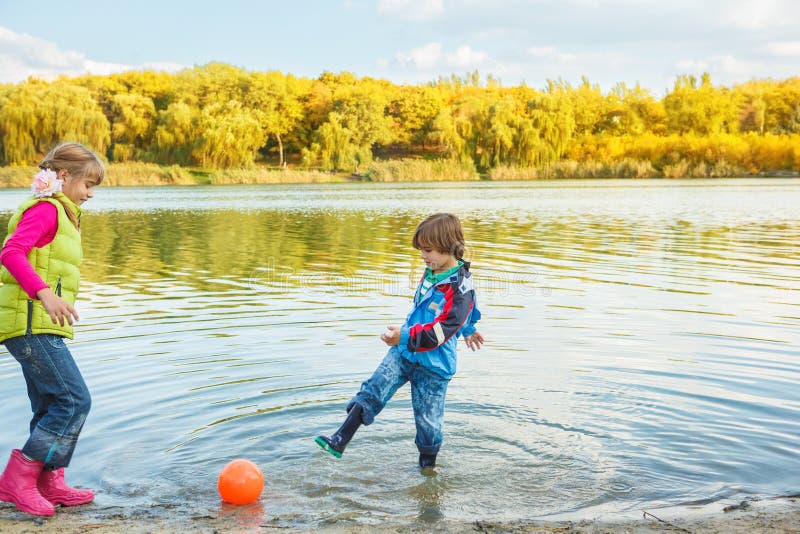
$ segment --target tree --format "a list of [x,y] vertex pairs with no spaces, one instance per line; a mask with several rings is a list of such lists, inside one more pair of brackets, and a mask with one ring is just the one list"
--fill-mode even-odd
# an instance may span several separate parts
[[304,116],[304,111],[301,99],[304,85],[292,76],[284,76],[279,72],[274,71],[267,73],[254,73],[246,98],[248,108],[252,109],[255,117],[258,121],[266,138],[273,136],[278,144],[279,160],[279,165],[283,166],[285,162],[283,138],[299,125]]
[[253,164],[256,152],[266,142],[263,130],[251,110],[246,109],[238,101],[230,101],[224,104],[213,104],[204,108],[199,116],[198,129],[201,133],[192,151],[192,157],[201,167],[210,168],[248,167]]
[[476,163],[480,161],[479,151],[481,130],[481,123],[485,116],[488,103],[477,96],[471,95],[460,98],[439,112],[433,122],[429,138],[433,142],[438,143],[444,146],[449,157],[462,163]]
[[544,145],[532,144],[532,158],[536,166],[546,165],[562,157],[565,152],[577,129],[574,104],[575,100],[567,92],[560,90],[556,90],[547,93],[529,102],[529,111],[533,127]]
[[624,82],[616,85],[606,97],[604,108],[604,114],[595,130],[599,133],[605,133],[613,135],[629,135],[638,136],[648,132],[664,133],[664,114],[663,107],[656,101],[648,90],[644,89],[638,84],[630,89]]
[[5,96],[0,107],[1,138],[4,152],[3,159],[6,163],[30,163],[38,159],[60,142],[67,140],[83,143],[100,153],[104,153],[110,138],[108,121],[87,89],[62,82],[49,83],[36,80],[31,80],[21,84]]
[[318,129],[311,147],[305,154],[305,160],[308,165],[317,155],[321,158],[324,166],[332,165],[335,170],[351,166],[357,173],[360,164],[371,161],[373,145],[378,144],[386,144],[392,140],[391,119],[387,113],[388,99],[380,85],[368,82],[355,86],[340,86],[336,91],[328,118]]
[[110,75],[110,79],[115,81],[124,87],[128,93],[140,95],[151,99],[157,110],[163,110],[171,103],[179,98],[181,93],[175,88],[176,81],[179,77],[181,73],[173,74],[148,70],[142,71],[128,71],[121,73]]
[[565,96],[568,100],[574,124],[574,132],[576,136],[580,136],[598,133],[598,128],[605,113],[605,99],[598,85],[592,85],[587,78],[583,76],[581,85],[573,89],[570,84],[562,80],[548,80],[546,93],[559,98],[560,107],[568,105],[561,99]]
[[112,119],[111,131],[112,151],[112,159],[116,161],[124,161],[141,158],[151,143],[155,127],[156,110],[153,101],[148,97],[137,94],[123,94],[113,95],[111,107]]
[[311,165],[318,157],[323,168],[338,170],[355,165],[357,148],[352,142],[352,133],[343,123],[342,116],[336,112],[331,112],[326,122],[321,125],[315,134],[313,143],[304,153],[304,160],[306,165]]
[[193,165],[192,156],[198,140],[196,134],[199,124],[199,110],[194,107],[182,102],[176,102],[169,105],[167,109],[159,112],[156,123],[157,124],[153,144],[150,151],[154,160],[164,164]]
[[394,127],[396,131],[395,136],[398,142],[414,145],[419,144],[424,151],[426,141],[429,137],[433,129],[433,122],[444,105],[444,100],[440,91],[430,86],[410,86],[406,85],[401,87],[390,104],[390,115],[395,122]]
[[666,116],[666,124],[669,132],[683,134],[691,132],[701,135],[717,134],[724,132],[734,132],[738,130],[737,108],[732,93],[726,89],[717,89],[711,83],[709,73],[703,73],[699,84],[695,76],[685,75],[677,76],[673,90],[663,99]]
[[247,72],[239,68],[222,63],[210,63],[205,65],[182,71],[176,74],[174,80],[174,91],[179,100],[201,109],[216,104],[224,104],[229,101],[234,100],[240,102],[246,102],[246,92],[250,85],[249,76]]
[[492,104],[488,108],[486,116],[481,125],[483,133],[480,137],[482,145],[479,157],[479,168],[489,168],[503,164],[507,165],[512,163],[512,152],[517,136],[517,127],[520,120],[513,110],[513,102],[508,100],[502,100]]

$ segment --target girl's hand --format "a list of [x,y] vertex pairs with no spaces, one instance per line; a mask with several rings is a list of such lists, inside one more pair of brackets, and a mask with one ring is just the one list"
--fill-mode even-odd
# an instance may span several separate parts
[[400,327],[394,326],[387,326],[387,331],[381,334],[381,340],[385,342],[389,346],[394,346],[399,345],[400,339]]
[[479,349],[484,342],[483,336],[476,330],[473,334],[464,338],[467,345],[472,351]]
[[79,319],[77,312],[73,307],[62,298],[57,295],[49,288],[45,288],[37,292],[37,297],[40,301],[54,323],[64,326],[66,320],[70,326]]

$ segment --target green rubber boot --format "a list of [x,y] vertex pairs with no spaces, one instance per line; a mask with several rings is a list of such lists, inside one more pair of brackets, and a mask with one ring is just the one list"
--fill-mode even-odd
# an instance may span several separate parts
[[319,446],[337,458],[341,458],[346,447],[352,438],[356,431],[362,425],[362,407],[356,402],[348,413],[347,417],[341,426],[334,434],[329,437],[325,436],[319,436],[314,440]]

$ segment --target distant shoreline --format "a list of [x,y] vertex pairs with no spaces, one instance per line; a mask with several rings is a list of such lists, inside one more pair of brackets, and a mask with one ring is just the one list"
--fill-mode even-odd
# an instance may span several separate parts
[[[655,179],[767,177],[800,178],[800,172],[787,170],[770,170],[752,174],[737,168],[723,169],[727,172],[709,172],[714,169],[687,167],[670,175],[657,172],[648,164],[635,161],[626,161],[604,164],[589,162],[562,161],[544,168],[518,168],[500,167],[481,175],[470,166],[446,160],[387,160],[370,164],[361,172],[327,171],[291,168],[276,168],[258,167],[247,169],[225,169],[213,170],[186,168],[175,165],[168,166],[138,162],[109,164],[103,186],[175,186],[259,184],[295,184],[373,182],[433,182],[456,181],[523,181],[573,179]],[[38,169],[32,166],[0,166],[0,189],[27,188]]]

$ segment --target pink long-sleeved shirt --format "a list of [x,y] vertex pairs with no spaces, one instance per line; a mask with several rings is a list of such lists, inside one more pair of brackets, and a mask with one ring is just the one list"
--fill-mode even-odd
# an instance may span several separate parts
[[39,202],[25,211],[17,227],[0,252],[0,262],[9,272],[31,298],[36,299],[36,295],[39,290],[49,287],[34,270],[27,257],[33,247],[41,248],[50,243],[55,237],[58,227],[58,215],[56,207],[48,202]]

